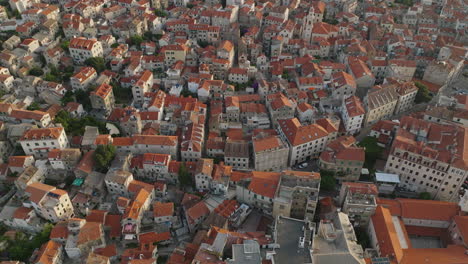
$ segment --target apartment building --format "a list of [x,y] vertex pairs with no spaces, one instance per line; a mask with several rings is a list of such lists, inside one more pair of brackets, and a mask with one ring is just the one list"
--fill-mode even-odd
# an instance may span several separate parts
[[348,65],[350,74],[354,77],[356,84],[358,95],[365,95],[368,90],[375,85],[375,77],[372,72],[368,67],[362,60],[352,58],[354,59],[349,59]]
[[324,128],[316,123],[308,125],[302,125],[297,118],[292,118],[294,119],[279,120],[279,127],[278,131],[283,140],[289,143],[289,166],[297,164],[313,157],[317,157],[319,153],[323,151],[330,138],[330,133]]
[[50,125],[52,121],[49,113],[37,110],[31,111],[27,110],[13,109],[10,114],[9,119],[14,122],[27,123],[34,124],[40,127],[46,127]]
[[318,231],[313,238],[313,247],[314,251],[312,255],[312,263],[344,263],[363,264],[367,263],[364,257],[364,251],[361,245],[357,243],[357,239],[356,234],[350,220],[346,214],[342,212],[338,212],[336,216],[331,220],[321,220],[319,224]]
[[204,124],[196,124],[192,123],[182,128],[181,136],[180,149],[181,157],[182,161],[196,161],[202,157],[202,152],[204,144],[204,135],[205,131],[204,128]]
[[131,203],[125,210],[123,215],[121,224],[122,226],[122,234],[124,235],[124,239],[129,242],[137,240],[137,236],[140,232],[141,225],[141,221],[143,217],[144,212],[148,211],[151,202],[150,193],[145,189],[140,189]]
[[404,82],[402,83],[398,83],[395,88],[395,89],[398,94],[398,102],[395,108],[394,114],[399,114],[409,110],[410,109],[415,105],[414,100],[415,100],[418,89],[414,83],[415,82]]
[[367,95],[364,99],[364,103],[366,110],[366,114],[364,122],[364,125],[373,124],[380,120],[390,118],[393,114],[399,98],[398,93],[392,88],[389,87],[385,88],[377,88],[371,91],[369,91]]
[[224,161],[228,166],[232,166],[233,168],[246,170],[249,169],[250,163],[250,157],[249,142],[242,140],[237,140],[227,139],[225,144],[224,157]]
[[178,158],[178,149],[179,145],[177,136],[150,135],[135,135],[131,137],[117,137],[113,138],[112,144],[117,148],[118,152],[123,153],[131,153],[135,154],[154,153],[167,154],[171,155],[172,160]]
[[378,190],[377,186],[375,184],[358,182],[343,182],[341,187],[339,196],[338,201],[338,205],[341,206],[341,211],[347,214],[351,222],[353,222],[355,226],[367,226],[370,220],[370,218],[375,212],[377,206]]
[[174,203],[165,203],[157,202],[153,204],[153,211],[154,221],[156,224],[160,224],[165,223],[170,225],[174,222],[175,222],[177,217],[173,214],[175,213],[174,207]]
[[78,64],[83,64],[87,59],[95,57],[103,57],[103,49],[101,43],[95,39],[88,39],[81,37],[76,38],[72,38],[70,41],[69,48],[70,54],[74,62]]
[[365,159],[365,149],[357,146],[355,137],[349,136],[342,136],[330,142],[325,149],[320,155],[319,160],[319,167],[324,170],[331,171],[335,173],[337,180],[342,181],[355,181],[359,180]]
[[262,212],[270,215],[273,211],[273,200],[275,197],[280,181],[281,173],[277,172],[265,172],[253,171],[250,173],[251,177],[250,181],[247,180],[241,181],[236,185],[236,194],[237,200],[241,203],[245,203],[258,209]]
[[296,108],[296,103],[280,93],[279,96],[271,95],[271,97],[275,96],[277,98],[272,98],[272,100],[268,102],[268,107],[270,115],[274,125],[276,125],[278,120],[283,119],[289,119],[294,117]]
[[[244,126],[246,126],[248,130],[251,130],[259,128],[262,129],[266,129],[270,128],[270,118],[268,114],[267,108],[263,104],[255,103],[240,103],[240,120]],[[227,109],[228,116],[234,112],[229,112]]]
[[153,80],[153,73],[150,71],[146,70],[138,77],[136,81],[132,86],[132,92],[135,103],[139,105],[143,105],[144,101],[144,96],[146,92],[150,92],[152,89],[154,81]]
[[121,196],[128,197],[130,196],[128,190],[130,183],[134,181],[133,174],[130,172],[122,170],[110,170],[106,175],[104,181],[106,185],[107,189],[109,193]]
[[288,167],[288,162],[289,148],[287,144],[279,136],[275,135],[259,135],[254,137],[252,141],[253,147],[253,153],[254,169],[258,171],[280,171]]
[[43,168],[39,168],[34,166],[30,166],[26,168],[18,175],[18,177],[14,183],[17,189],[20,190],[24,191],[30,184],[37,182],[43,182],[45,178],[45,173]]
[[78,90],[82,90],[86,91],[94,82],[98,77],[96,70],[92,67],[82,67],[81,69],[70,78],[70,83],[74,91]]
[[70,171],[74,169],[81,159],[81,150],[78,148],[68,148],[64,149],[53,149],[49,151],[48,155],[48,159],[50,164],[53,169],[60,170],[66,170]]
[[189,51],[189,47],[183,44],[172,44],[164,46],[161,50],[161,53],[164,54],[164,62],[166,67],[172,66],[175,62],[180,61],[185,62],[187,56]]
[[406,81],[410,81],[412,80],[416,70],[416,61],[412,60],[394,59],[395,60],[390,60],[389,59],[387,68],[386,77],[391,77],[399,80]]
[[23,134],[22,138],[18,140],[21,145],[24,152],[28,155],[32,155],[36,158],[47,158],[49,151],[53,149],[63,149],[69,146],[68,140],[63,127],[53,127],[51,128],[43,128],[31,129],[27,131]]
[[211,187],[212,176],[213,168],[213,160],[211,159],[199,159],[196,165],[195,177],[195,185],[197,190],[202,192],[205,191],[209,191]]
[[61,221],[66,220],[74,216],[74,210],[69,196],[67,192],[52,186],[37,182],[31,184],[26,187],[25,192],[29,197],[29,204],[33,207],[37,214],[45,219],[54,223]]
[[353,76],[345,72],[340,71],[332,74],[331,90],[332,96],[333,98],[341,101],[355,94],[357,87],[357,85],[355,80]]
[[312,172],[292,171],[282,171],[278,189],[278,190],[273,201],[273,209],[272,213],[275,218],[279,216],[290,217],[300,219],[313,220],[316,211],[320,186],[320,180],[321,178],[319,173]]
[[363,123],[366,112],[362,103],[360,99],[356,96],[351,96],[343,101],[341,109],[341,115],[344,126],[346,131],[348,135],[354,135],[360,131]]
[[8,74],[0,74],[0,90],[2,90],[8,92],[13,88],[14,84],[14,80],[15,80],[13,76]]
[[112,86],[108,85],[110,84],[103,83],[90,93],[90,97],[92,108],[100,110],[103,110],[107,115],[111,112],[114,107],[115,101]]
[[434,200],[453,201],[457,200],[459,189],[468,176],[466,145],[468,138],[466,131],[466,127],[458,126],[454,124],[449,125],[445,125],[405,116],[400,121],[400,126],[393,141],[385,167],[385,172],[394,173],[400,175],[401,181],[399,186],[415,192],[429,192]]
[[[54,264],[62,264],[64,259],[63,248],[63,247],[60,243],[50,240],[41,246],[36,256],[36,257],[32,263],[38,263],[43,264],[41,263]],[[19,260],[17,264],[20,264]],[[11,262],[14,263],[16,262]]]
[[153,181],[164,179],[168,176],[169,172],[169,164],[171,161],[171,156],[168,154],[145,153],[137,156],[132,159],[132,166],[134,174],[138,177],[140,177],[148,180]]
[[26,156],[9,156],[8,159],[8,169],[9,169],[11,173],[16,173],[18,174],[22,172],[28,167],[34,165],[35,161],[34,157],[30,155]]

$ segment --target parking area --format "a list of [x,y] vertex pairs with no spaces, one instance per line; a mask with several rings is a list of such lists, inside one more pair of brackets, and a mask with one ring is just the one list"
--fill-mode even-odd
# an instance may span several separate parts
[[302,171],[308,171],[319,172],[320,170],[318,164],[318,159],[311,159],[313,160],[308,160],[292,167],[293,170]]

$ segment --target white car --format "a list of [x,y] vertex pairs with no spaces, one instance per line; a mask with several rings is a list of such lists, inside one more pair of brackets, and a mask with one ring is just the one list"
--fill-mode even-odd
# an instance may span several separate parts
[[308,163],[307,162],[303,162],[305,163],[300,163],[302,164],[298,165],[298,168],[302,169],[307,167],[308,165]]

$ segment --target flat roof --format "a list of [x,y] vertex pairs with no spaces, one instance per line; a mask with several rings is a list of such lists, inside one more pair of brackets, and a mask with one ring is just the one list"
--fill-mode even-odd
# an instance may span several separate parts
[[376,181],[379,182],[399,183],[400,183],[399,175],[398,174],[382,173],[377,172],[376,174],[375,172],[376,177]]
[[274,255],[275,263],[312,263],[311,253],[309,248],[306,247],[302,248],[299,247],[299,238],[304,236],[304,231],[303,229],[306,225],[305,221],[289,218],[282,217],[278,217],[276,223],[276,243],[280,245],[280,248],[276,249],[276,254]]

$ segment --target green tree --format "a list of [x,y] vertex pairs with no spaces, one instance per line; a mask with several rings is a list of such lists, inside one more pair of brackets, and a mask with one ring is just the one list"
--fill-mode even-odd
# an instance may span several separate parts
[[106,63],[103,57],[93,57],[91,58],[87,58],[89,59],[85,60],[85,65],[92,67],[99,73],[100,73],[106,69]]
[[187,8],[192,9],[194,6],[194,4],[190,3],[189,2],[186,6]]
[[183,91],[182,89],[181,96],[186,97],[190,97],[197,98],[198,96],[198,94],[197,93],[193,93],[187,89],[184,89]]
[[135,45],[139,50],[141,43],[145,42],[144,41],[144,38],[142,36],[138,35],[134,35],[129,38],[129,44],[131,45]]
[[125,88],[121,86],[119,82],[113,81],[111,81],[110,84],[113,88],[113,92],[115,97],[116,103],[120,104],[123,103],[128,103],[132,100],[133,96],[131,88]]
[[38,77],[43,75],[44,73],[44,72],[41,68],[37,67],[33,67],[31,70],[30,68],[29,75],[38,76]]
[[282,75],[282,79],[287,80],[289,80],[290,76],[289,77],[289,72],[286,70],[284,70]]
[[36,102],[31,103],[27,108],[27,110],[31,111],[38,110],[40,109],[40,105]]
[[430,193],[428,192],[423,192],[419,193],[419,194],[418,198],[424,200],[432,200],[432,197]]
[[12,13],[15,17],[17,19],[22,19],[22,17],[19,11],[18,10],[14,10]]
[[96,169],[101,172],[105,173],[107,172],[109,167],[115,156],[116,149],[115,146],[111,145],[99,145],[96,149],[94,153],[94,159],[96,163]]
[[198,45],[202,48],[205,48],[210,45],[210,43],[206,41],[200,40],[197,41]]
[[49,223],[44,226],[42,231],[37,234],[29,241],[27,236],[22,233],[18,233],[14,240],[10,241],[10,245],[7,250],[9,254],[11,260],[26,261],[30,258],[34,250],[40,247],[49,240],[50,233],[53,225]]
[[192,183],[192,179],[186,166],[185,163],[182,163],[179,168],[178,174],[178,178],[181,186],[190,186]]
[[111,46],[111,48],[115,48],[119,46],[119,43],[113,43]]
[[62,110],[57,113],[55,118],[55,122],[61,124],[64,128],[67,134],[69,134],[73,136],[78,135],[83,135],[86,126],[92,126],[97,127],[101,134],[105,134],[109,133],[105,122],[99,121],[95,119],[95,118],[91,116],[87,116],[82,118],[74,118],[70,116],[69,112]]
[[75,97],[77,102],[83,105],[83,108],[87,109],[85,110],[90,110],[92,107],[90,97],[90,91],[91,93],[92,89],[87,90],[89,91],[83,91],[85,90],[78,89],[75,93]]
[[370,241],[370,239],[368,235],[366,230],[362,228],[358,228],[355,233],[356,233],[357,240],[358,244],[360,244],[363,248],[364,249],[368,248],[371,246]]
[[61,48],[65,51],[69,51],[69,46],[70,42],[68,40],[64,40],[66,41],[63,41],[60,45]]
[[415,85],[418,89],[418,91],[415,98],[415,103],[419,104],[420,103],[426,103],[431,101],[432,97],[430,94],[430,92],[427,86],[419,82],[415,82]]
[[321,183],[320,187],[322,190],[329,191],[335,191],[336,181],[333,175],[327,174],[322,175],[322,172],[321,175]]
[[364,167],[368,168],[369,170],[373,170],[375,165],[376,160],[378,159],[383,151],[383,148],[377,145],[377,139],[374,137],[365,137],[358,145],[365,148],[365,160]]
[[163,10],[159,9],[155,9],[155,10],[154,12],[156,16],[161,17],[166,17],[169,15]]
[[73,91],[69,91],[71,90],[67,91],[63,97],[61,98],[61,102],[62,106],[66,106],[69,102],[73,102],[75,101],[74,96],[74,95]]

